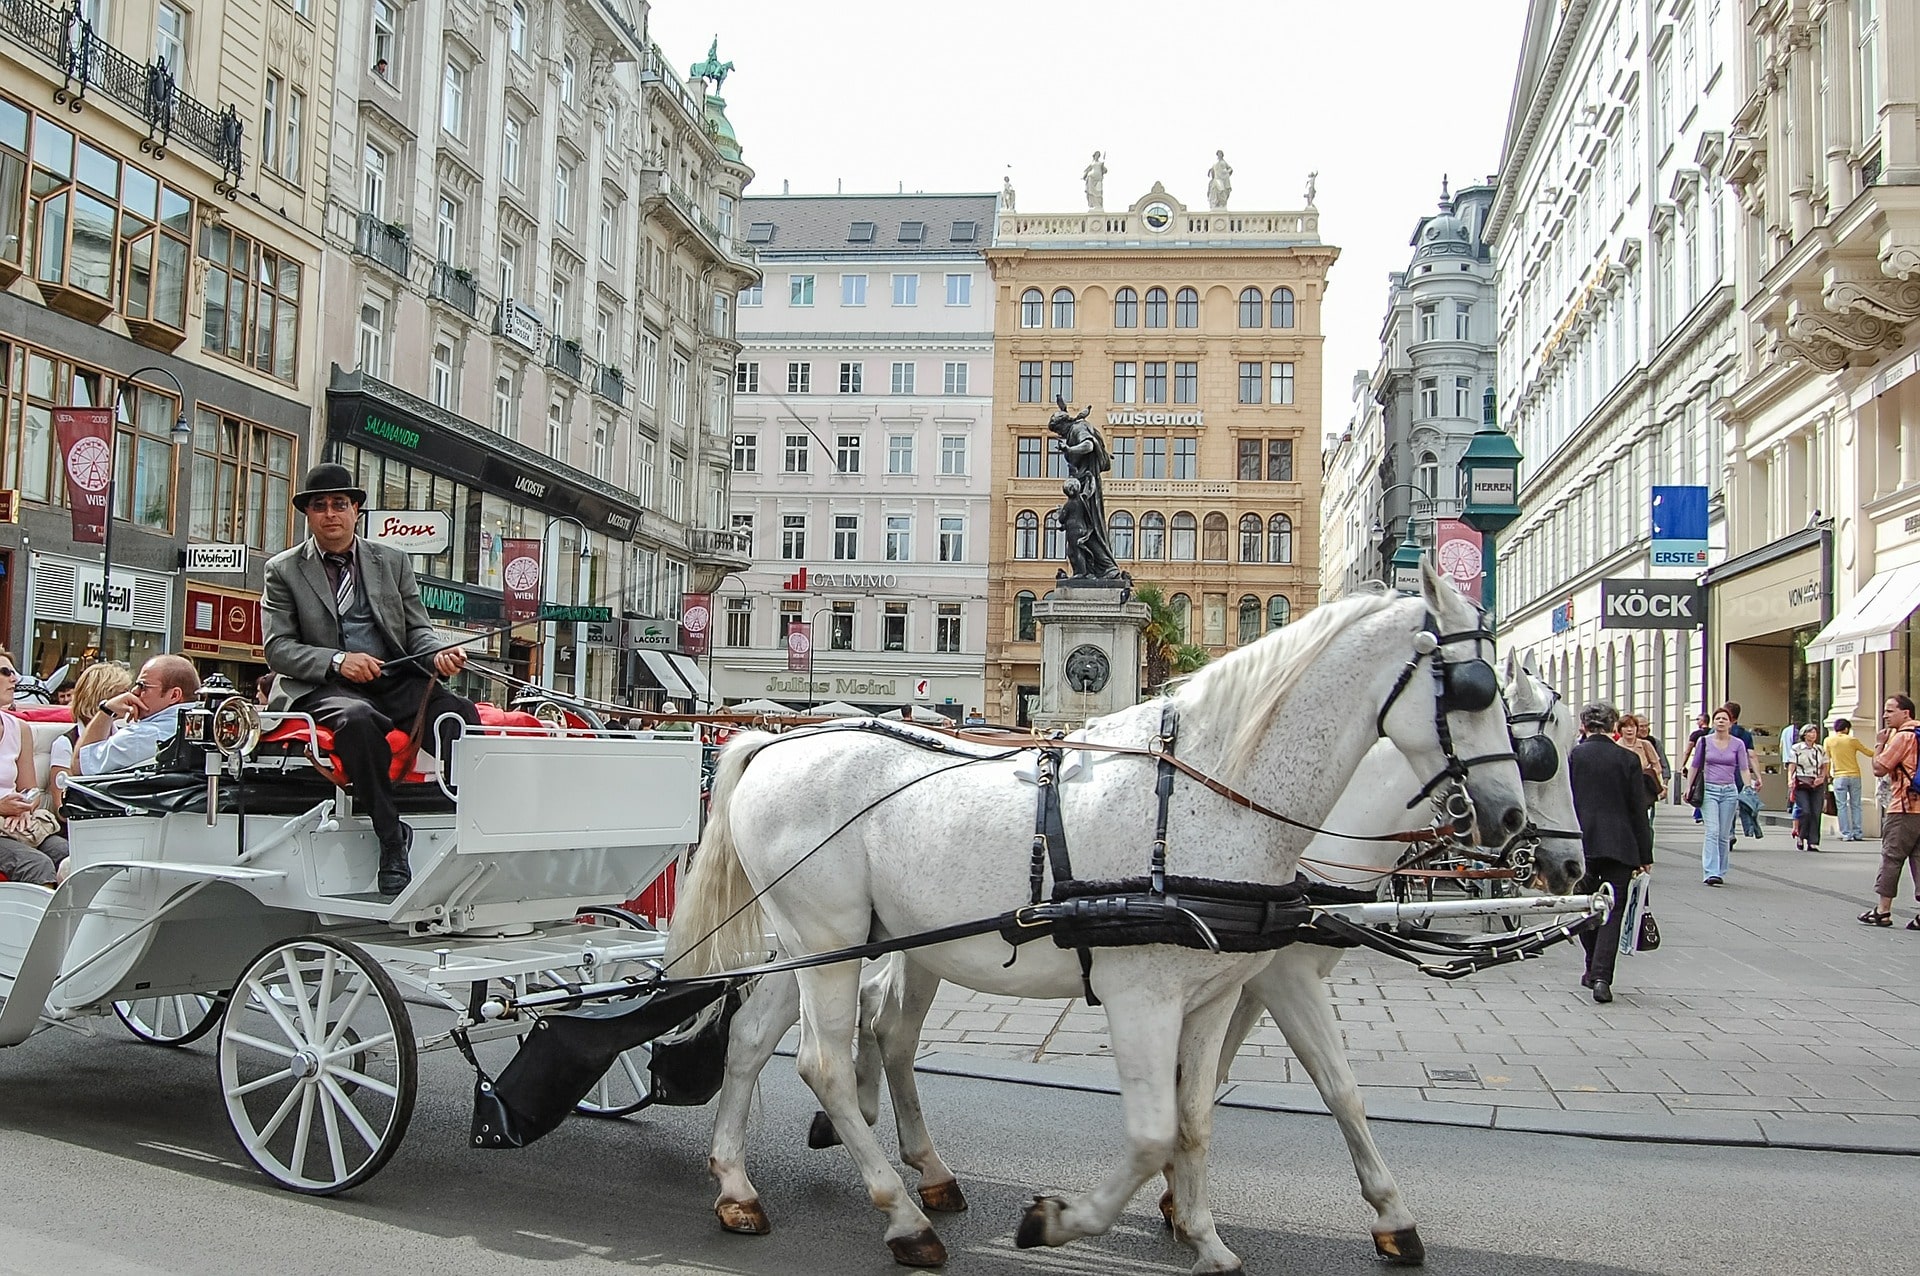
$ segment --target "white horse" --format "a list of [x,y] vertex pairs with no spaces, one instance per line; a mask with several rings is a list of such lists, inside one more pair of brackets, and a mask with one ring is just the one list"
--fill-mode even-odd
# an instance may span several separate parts
[[[1026,904],[1033,791],[1010,765],[923,752],[897,740],[829,730],[783,737],[747,734],[722,753],[711,816],[672,924],[668,971],[688,977],[749,962],[763,949],[761,907],[787,953],[819,953],[860,945],[876,932],[900,937],[1005,913]],[[1333,801],[1324,778],[1351,774],[1377,735],[1389,737],[1419,773],[1463,781],[1486,840],[1505,841],[1525,824],[1524,800],[1477,611],[1427,568],[1420,598],[1372,596],[1340,601],[1203,669],[1169,698],[1180,722],[1178,755],[1186,764],[1308,827],[1322,824]],[[1015,1243],[1056,1245],[1105,1231],[1146,1177],[1171,1163],[1177,1212],[1201,1273],[1240,1269],[1214,1227],[1204,1183],[1216,1064],[1240,986],[1269,961],[1269,953],[1216,953],[1169,945],[1098,949],[1085,983],[1105,1006],[1126,1116],[1128,1159],[1088,1194],[1036,1200],[1022,1221]],[[852,1054],[858,1008],[859,965],[845,962],[799,972],[802,1030],[798,1067],[858,1165],[896,1260],[913,1266],[943,1263],[946,1252],[862,1118]],[[1270,885],[1291,883],[1307,833],[1180,777],[1170,805],[1168,870],[1185,877]],[[1120,879],[1141,873],[1156,812],[1151,762],[1122,753],[1094,754],[1096,762],[1058,790],[1078,878]],[[1042,944],[1014,949],[993,933],[917,950],[911,966],[964,986],[1003,995],[1064,998],[1081,994],[1083,974],[1074,954]],[[1161,736],[1163,700],[1093,721],[1075,739],[1145,751]],[[718,1162],[722,1215],[743,1168]]]

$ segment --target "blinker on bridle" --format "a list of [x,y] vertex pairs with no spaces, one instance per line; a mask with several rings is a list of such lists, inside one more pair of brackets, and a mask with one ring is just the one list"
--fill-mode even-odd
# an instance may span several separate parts
[[[1475,628],[1443,635],[1431,610],[1426,613],[1421,630],[1414,637],[1414,651],[1376,716],[1376,732],[1385,737],[1385,718],[1410,683],[1422,662],[1430,662],[1435,684],[1435,729],[1446,766],[1428,780],[1406,806],[1410,810],[1431,797],[1442,785],[1453,782],[1463,787],[1472,767],[1520,759],[1513,750],[1461,759],[1456,750],[1449,720],[1450,712],[1484,712],[1500,698],[1500,684],[1492,665],[1478,654],[1480,642],[1493,643],[1496,637],[1485,621],[1485,612],[1476,608],[1480,622]],[[1468,660],[1448,660],[1443,650],[1450,644],[1472,640],[1476,654]],[[1449,806],[1466,805],[1464,800]]]
[[[1545,709],[1533,712],[1508,714],[1509,729],[1523,781],[1531,783],[1545,783],[1558,774],[1561,760],[1557,745],[1545,731],[1545,725],[1549,722],[1560,699],[1558,691],[1548,686],[1549,700]],[[1536,731],[1526,736],[1512,736],[1513,725],[1536,725]]]

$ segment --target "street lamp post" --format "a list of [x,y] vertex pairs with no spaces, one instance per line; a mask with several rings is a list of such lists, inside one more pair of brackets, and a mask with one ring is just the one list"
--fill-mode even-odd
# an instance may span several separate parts
[[[1387,561],[1387,578],[1392,587],[1403,592],[1417,593],[1420,586],[1418,572],[1420,549],[1414,530],[1415,513],[1414,506],[1410,501],[1405,538]],[[1385,557],[1384,541],[1390,528],[1390,520],[1384,525],[1377,515],[1384,511],[1388,495],[1402,487],[1415,494],[1421,500],[1432,502],[1432,494],[1418,484],[1401,482],[1387,486],[1381,493],[1372,530],[1374,543]],[[1403,583],[1402,568],[1410,561],[1412,568],[1411,584]]]
[[[575,575],[576,595],[585,589],[585,566],[591,555],[586,526],[578,518],[567,515],[550,515],[543,536],[543,557],[551,563],[552,556],[545,548],[547,534],[559,523],[571,523],[580,529],[581,535]],[[557,661],[557,630],[559,622],[554,621],[550,630],[543,624],[543,670],[547,689],[554,690],[554,667]],[[573,693],[584,698],[585,692],[583,685],[585,660],[582,622],[574,621],[575,630],[574,673]],[[558,598],[553,596],[557,582],[552,573],[547,573],[547,602],[558,603]]]
[[[720,609],[715,607],[709,621],[705,654],[708,689],[707,712],[717,712],[718,699],[713,682],[713,652],[718,640]],[[716,602],[723,597],[723,588],[727,580],[734,579],[741,583],[743,598],[749,595],[742,571],[731,571],[722,575],[715,584],[712,594]]]
[[1405,538],[1392,556],[1390,581],[1392,588],[1398,592],[1411,595],[1421,593],[1421,567],[1423,550],[1415,538],[1412,520],[1410,516]]
[[815,654],[819,644],[817,624],[818,618],[823,615],[830,616],[834,614],[831,606],[817,609],[809,615],[809,632],[810,642],[807,655],[808,713],[812,713],[815,703],[813,681]]
[[1466,496],[1461,518],[1482,533],[1482,607],[1497,621],[1497,562],[1495,536],[1519,518],[1518,493],[1518,472],[1524,457],[1512,438],[1498,426],[1494,391],[1489,386],[1483,399],[1483,425],[1473,436],[1459,464]]
[[[107,450],[107,478],[102,540],[101,614],[97,645],[97,662],[104,662],[107,658],[108,627],[111,595],[112,535],[116,494],[115,485],[118,425],[116,421],[108,431]],[[179,399],[179,411],[170,433],[170,441],[176,449],[191,440],[191,430],[186,415],[187,395],[178,378],[167,369],[149,364],[121,376],[116,394],[116,402],[122,412],[127,412],[125,394],[139,376],[153,374],[171,382]]]

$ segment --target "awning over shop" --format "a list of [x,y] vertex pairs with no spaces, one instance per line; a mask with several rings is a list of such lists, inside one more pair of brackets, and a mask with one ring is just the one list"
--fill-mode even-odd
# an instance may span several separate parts
[[1867,584],[1817,636],[1807,649],[1806,658],[1809,664],[1893,648],[1895,633],[1920,604],[1920,562],[1877,573]]
[[674,667],[667,657],[667,653],[649,649],[640,649],[638,653],[643,663],[657,684],[667,695],[691,700],[692,691],[678,675]]
[[711,703],[713,698],[711,687],[699,665],[690,657],[676,653],[665,653],[674,670],[682,682],[689,687],[694,697],[702,704]]

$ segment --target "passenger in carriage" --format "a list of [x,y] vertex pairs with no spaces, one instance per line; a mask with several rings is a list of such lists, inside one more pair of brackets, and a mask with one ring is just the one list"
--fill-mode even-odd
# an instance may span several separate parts
[[97,775],[131,769],[153,762],[161,748],[179,732],[179,708],[199,694],[200,680],[194,665],[185,656],[165,654],[149,658],[128,690],[102,702],[81,729],[76,754],[80,775]]
[[[328,463],[313,468],[292,500],[306,518],[310,537],[267,563],[263,613],[266,658],[275,675],[269,708],[308,713],[333,732],[333,749],[380,839],[378,884],[381,895],[397,895],[410,881],[411,828],[400,820],[394,801],[387,731],[434,723],[449,712],[473,727],[480,723],[474,705],[441,684],[435,674],[454,675],[467,664],[464,648],[445,648],[429,621],[408,555],[358,537],[356,533],[366,495],[345,466]],[[450,741],[420,742],[445,762]]]
[[[58,833],[48,834],[44,822],[36,829],[34,822],[38,802],[32,734],[27,723],[10,712],[0,712],[0,874],[9,880],[52,886],[64,878],[68,844]],[[11,653],[0,647],[0,709],[11,708],[19,674]]]
[[49,786],[52,809],[58,814],[64,801],[65,780],[76,768],[76,752],[83,729],[105,702],[128,691],[133,681],[133,674],[121,662],[103,661],[89,666],[74,683],[75,695],[71,705],[75,727],[55,740],[51,748]]

